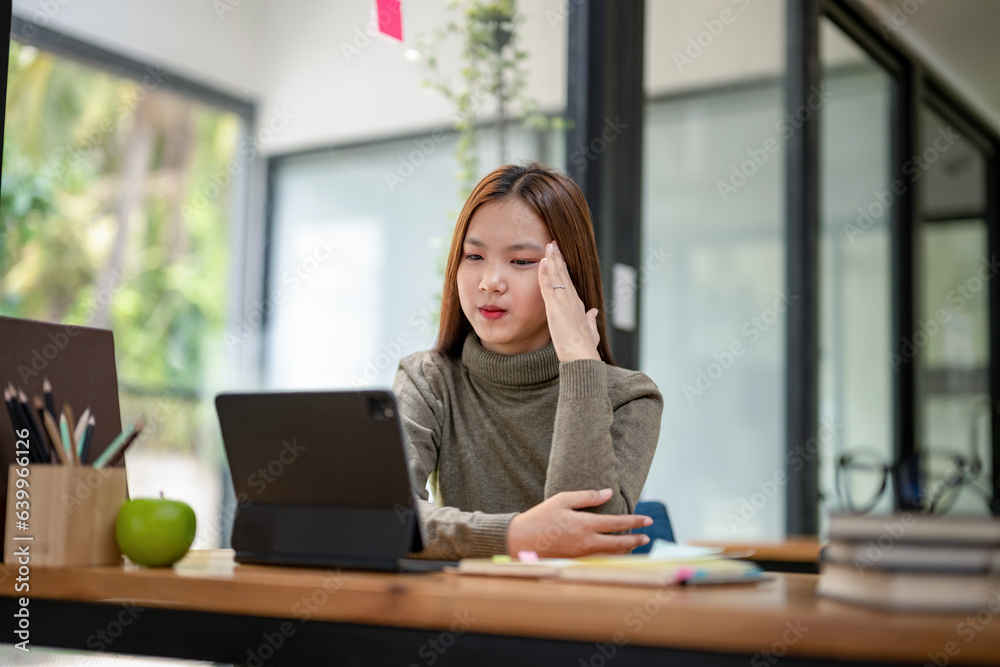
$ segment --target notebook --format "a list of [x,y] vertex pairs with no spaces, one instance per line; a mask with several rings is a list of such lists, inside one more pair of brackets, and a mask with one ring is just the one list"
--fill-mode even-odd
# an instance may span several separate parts
[[596,556],[573,558],[546,558],[524,561],[504,556],[462,559],[458,567],[448,570],[460,574],[539,578],[548,578],[560,581],[579,581],[656,586],[680,584],[702,584],[747,583],[770,580],[770,576],[754,563],[722,557],[719,549],[674,544],[656,540],[650,553],[612,556]]
[[423,549],[421,527],[404,453],[402,432],[394,395],[386,390],[283,393],[227,393],[218,395],[215,401],[237,504],[231,542],[237,562],[402,571],[437,570],[453,562],[409,559],[406,554]]

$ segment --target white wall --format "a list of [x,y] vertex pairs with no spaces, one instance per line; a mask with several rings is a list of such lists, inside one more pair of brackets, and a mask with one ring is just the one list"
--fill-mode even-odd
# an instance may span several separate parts
[[[445,3],[432,0],[402,2],[404,42],[379,35],[374,28],[374,0],[347,0],[335,3],[311,0],[296,3],[297,12],[289,12],[286,5],[271,3],[262,6],[262,60],[259,75],[262,120],[272,108],[290,108],[297,114],[294,123],[275,140],[270,150],[280,152],[312,146],[346,142],[450,126],[444,115],[450,108],[441,95],[422,87],[423,68],[404,58],[404,51],[418,47],[418,36],[459,17],[461,13],[446,11]],[[521,34],[521,45],[531,54],[526,67],[531,73],[526,94],[536,99],[542,108],[560,112],[565,104],[566,32],[564,23],[551,28],[544,14],[559,7],[558,0],[536,0],[520,5],[527,19]],[[459,39],[452,37],[441,50],[442,70],[458,72]],[[485,117],[492,115],[487,107]]]
[[42,27],[47,27],[129,57],[164,67],[186,77],[214,86],[239,97],[256,96],[257,62],[260,50],[256,46],[260,0],[243,0],[236,11],[218,14],[210,1],[186,0],[163,2],[155,0],[130,0],[126,2],[111,0],[13,0],[13,14]]
[[[168,3],[151,0],[14,0],[14,14],[135,58],[164,65],[181,74],[259,103],[261,127],[267,124],[275,109],[286,109],[296,117],[292,123],[261,150],[268,154],[319,145],[348,142],[444,126],[447,106],[440,96],[420,87],[421,69],[402,54],[417,45],[417,37],[454,17],[440,0],[408,0],[402,3],[404,42],[365,34],[374,15],[374,0],[297,0],[294,4],[253,0],[178,0]],[[646,0],[645,87],[649,95],[782,74],[784,69],[785,0]],[[522,32],[523,44],[530,53],[528,93],[546,110],[559,111],[565,107],[566,15],[575,6],[565,0],[532,0],[520,3],[527,20]],[[954,86],[975,100],[975,90],[934,51],[923,49],[937,69],[947,73]],[[449,51],[452,71],[457,71],[456,44]],[[877,1],[867,0],[875,12],[882,8]]]
[[[294,3],[262,2],[258,0],[179,0],[168,3],[140,0],[124,3],[113,0],[15,0],[15,15],[137,59],[159,64],[185,76],[222,89],[237,96],[253,98],[259,105],[258,130],[265,128],[279,110],[293,117],[289,124],[261,147],[261,153],[274,153],[450,126],[444,115],[450,108],[440,95],[422,87],[423,69],[402,54],[417,46],[418,36],[461,16],[436,0],[412,0],[402,3],[404,42],[379,35],[374,27],[374,0],[298,0]],[[565,105],[566,23],[559,18],[560,0],[533,0],[520,6],[527,19],[521,33],[521,46],[531,54],[526,66],[531,73],[527,93],[542,109],[559,112]],[[454,38],[442,51],[442,69],[457,74],[459,42]],[[493,115],[486,107],[484,117]]]
[[780,75],[784,72],[785,44],[781,37],[784,33],[785,0],[704,0],[697,2],[682,0],[646,0],[645,51],[645,90],[652,96],[682,89],[721,84]]

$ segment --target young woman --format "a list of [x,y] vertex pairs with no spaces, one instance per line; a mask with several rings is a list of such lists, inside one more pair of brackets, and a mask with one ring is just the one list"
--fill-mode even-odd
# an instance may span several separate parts
[[[578,187],[568,177],[534,163],[502,166],[484,178],[472,192],[457,221],[446,269],[437,347],[402,359],[393,385],[402,419],[426,543],[419,557],[447,559],[534,551],[543,556],[576,556],[594,553],[625,553],[648,540],[642,535],[615,534],[652,523],[647,517],[631,515],[648,473],[657,442],[663,402],[655,384],[646,375],[616,366],[606,339],[599,265],[588,206]],[[431,504],[424,486],[429,478],[436,504]]]

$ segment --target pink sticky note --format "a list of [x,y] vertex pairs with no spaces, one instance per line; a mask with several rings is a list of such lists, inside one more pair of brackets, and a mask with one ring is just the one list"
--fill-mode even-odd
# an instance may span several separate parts
[[378,16],[379,31],[402,42],[402,30],[400,0],[376,0],[376,9]]
[[527,550],[522,550],[517,553],[518,561],[526,563],[535,563],[539,562],[539,558],[536,552]]
[[693,578],[696,574],[694,569],[689,567],[681,567],[676,570],[674,579],[674,583],[684,583]]

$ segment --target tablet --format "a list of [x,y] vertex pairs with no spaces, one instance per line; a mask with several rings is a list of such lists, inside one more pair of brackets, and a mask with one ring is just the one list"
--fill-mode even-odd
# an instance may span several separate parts
[[217,396],[215,402],[237,504],[231,543],[239,562],[390,570],[413,569],[437,569],[445,563],[404,559],[408,553],[422,550],[421,528],[404,451],[402,431],[394,395],[387,390],[254,393],[225,393]]

